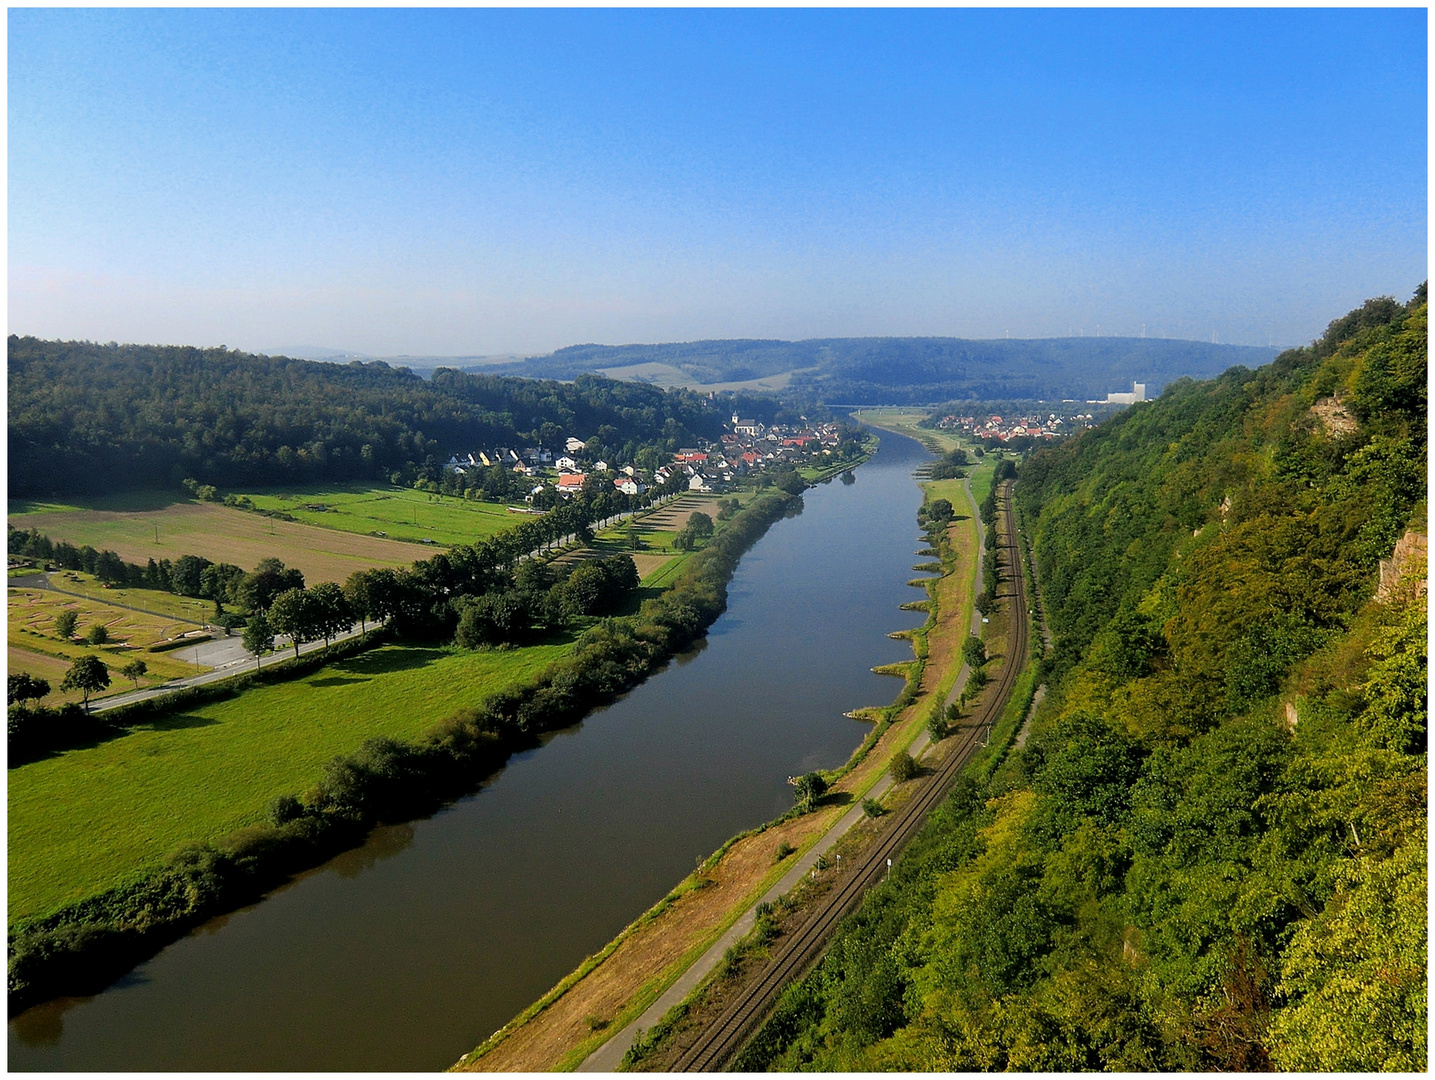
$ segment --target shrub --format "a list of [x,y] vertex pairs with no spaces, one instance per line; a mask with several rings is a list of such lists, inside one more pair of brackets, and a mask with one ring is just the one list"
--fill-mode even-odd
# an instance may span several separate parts
[[963,645],[962,652],[963,660],[973,669],[977,668],[984,664],[988,658],[983,641],[974,635],[969,635]]
[[277,826],[281,826],[301,816],[304,809],[298,798],[290,794],[281,794],[272,800],[268,809],[268,817],[271,823]]
[[875,819],[880,817],[886,812],[884,807],[874,799],[870,798],[865,798],[862,803],[864,814],[869,818]]
[[797,850],[789,842],[783,841],[778,847],[775,852],[774,859],[774,863],[781,862],[792,854]]
[[889,773],[895,783],[902,783],[917,775],[918,767],[914,759],[905,750],[894,755],[889,766]]

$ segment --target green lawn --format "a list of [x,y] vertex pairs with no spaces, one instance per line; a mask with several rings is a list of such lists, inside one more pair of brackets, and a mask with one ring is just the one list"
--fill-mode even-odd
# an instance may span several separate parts
[[157,615],[186,619],[201,624],[208,624],[214,617],[214,604],[212,600],[184,596],[155,589],[116,587],[106,589],[97,578],[82,571],[62,571],[53,575],[51,580],[54,587],[70,594],[78,593],[93,601],[113,605],[126,605]]
[[409,738],[498,689],[525,681],[571,647],[564,642],[505,651],[468,652],[451,648],[388,646],[329,666],[302,680],[253,688],[238,697],[159,719],[108,742],[9,770],[9,919],[40,913],[103,888],[163,858],[185,844],[213,839],[261,818],[274,795],[303,792],[317,782],[326,761],[376,735]]
[[[418,540],[430,539],[441,545],[472,543],[513,526],[524,518],[508,512],[507,506],[474,501],[393,486],[376,487],[359,484],[338,484],[317,488],[275,488],[262,491],[235,492],[249,497],[258,510],[281,510],[302,523],[359,534],[385,533],[391,539]],[[324,510],[310,510],[308,506],[324,506]]]

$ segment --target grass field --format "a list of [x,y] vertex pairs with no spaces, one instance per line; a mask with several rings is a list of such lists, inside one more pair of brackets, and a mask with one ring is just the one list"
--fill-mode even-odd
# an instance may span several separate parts
[[252,688],[237,698],[162,718],[111,741],[12,769],[9,773],[9,919],[39,913],[97,890],[163,858],[185,844],[213,839],[261,818],[274,795],[302,792],[317,782],[327,759],[355,749],[369,736],[413,737],[439,720],[501,688],[524,681],[569,649],[567,641],[515,650],[483,652],[391,646],[335,663],[301,680]]
[[136,608],[156,615],[184,621],[198,625],[208,624],[215,614],[213,600],[190,597],[153,589],[115,587],[107,588],[96,578],[81,571],[62,571],[51,575],[51,585],[68,593],[80,593],[89,600],[104,604]]
[[261,559],[273,556],[303,572],[309,585],[328,580],[342,582],[355,570],[374,566],[403,567],[432,553],[426,546],[272,519],[257,514],[213,504],[181,500],[163,493],[137,492],[66,504],[9,500],[9,522],[19,529],[34,528],[53,539],[115,551],[125,560],[143,566],[149,558],[174,560],[187,553],[252,570]]
[[377,488],[361,484],[341,484],[317,488],[289,488],[240,493],[248,496],[258,509],[284,511],[302,523],[349,533],[369,535],[380,531],[392,539],[415,541],[431,540],[440,545],[472,543],[513,526],[522,517],[509,513],[506,506],[417,491],[395,486]]

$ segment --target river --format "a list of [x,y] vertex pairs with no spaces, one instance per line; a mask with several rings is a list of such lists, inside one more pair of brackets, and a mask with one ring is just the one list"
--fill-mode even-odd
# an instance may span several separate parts
[[901,687],[897,679],[872,675],[871,666],[911,658],[910,645],[885,636],[922,619],[898,606],[921,595],[907,586],[919,537],[914,515],[921,499],[911,471],[931,456],[912,439],[883,433],[881,449],[847,484],[837,479],[806,492],[804,512],[775,524],[743,559],[729,587],[729,605],[700,646],[611,706],[515,758],[476,792],[427,819],[375,830],[365,847],[340,856],[252,906],[199,927],[96,997],[48,1002],[10,1021],[10,1070],[265,1070],[428,1071],[446,1068],[543,993],[658,899],[731,835],[782,813],[793,801],[786,776],[843,763],[868,729],[842,714],[857,706],[889,703]]

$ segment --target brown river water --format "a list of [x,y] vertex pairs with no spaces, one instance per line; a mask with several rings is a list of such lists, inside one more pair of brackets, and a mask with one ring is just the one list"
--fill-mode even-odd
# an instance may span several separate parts
[[898,606],[921,595],[907,585],[920,541],[915,519],[921,496],[911,472],[931,456],[912,439],[883,433],[881,450],[846,484],[837,479],[806,492],[804,512],[775,524],[743,559],[729,588],[729,606],[702,644],[618,702],[514,758],[479,790],[427,819],[377,829],[363,848],[343,854],[253,906],[205,924],[97,996],[42,1004],[10,1022],[9,1070],[277,1070],[428,1071],[446,1068],[533,1001],[656,901],[731,835],[782,813],[792,802],[786,776],[843,763],[868,729],[843,713],[892,700],[901,683],[871,674],[871,666],[911,658],[910,645],[885,636],[923,618]]

